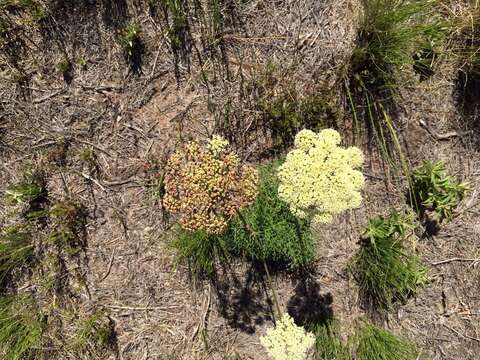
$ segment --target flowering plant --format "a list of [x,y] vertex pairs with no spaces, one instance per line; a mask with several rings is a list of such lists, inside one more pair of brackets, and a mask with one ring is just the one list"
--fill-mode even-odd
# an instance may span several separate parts
[[295,137],[295,149],[289,152],[284,163],[278,170],[278,174],[280,182],[279,190],[279,197],[287,203],[293,213],[302,218],[312,218],[315,223],[328,223],[332,221],[333,215],[338,214],[348,209],[359,207],[362,199],[360,191],[364,183],[363,173],[355,169],[363,164],[363,155],[360,149],[355,147],[343,148],[338,146],[341,140],[340,134],[332,129],[326,129],[317,134],[310,130],[302,130]]
[[305,353],[315,342],[315,336],[311,333],[306,332],[304,328],[296,325],[290,315],[286,312],[277,323],[275,327],[268,330],[265,336],[261,337],[260,341],[270,355],[276,360],[300,360],[304,359]]
[[256,195],[258,178],[256,170],[250,166],[242,165],[238,156],[227,149],[228,142],[219,137],[214,137],[205,147],[196,142],[189,142],[175,152],[169,159],[166,167],[165,182],[165,194],[164,203],[167,210],[178,215],[180,224],[188,231],[202,230],[210,234],[219,234],[224,232],[228,222],[239,210],[248,206],[254,201]]

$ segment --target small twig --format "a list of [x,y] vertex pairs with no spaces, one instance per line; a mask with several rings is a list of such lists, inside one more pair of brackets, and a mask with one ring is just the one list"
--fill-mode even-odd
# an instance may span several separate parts
[[173,308],[168,308],[156,306],[140,307],[134,307],[126,306],[114,305],[104,304],[103,306],[108,308],[122,310],[142,311],[152,311],[156,310],[168,312],[168,310],[173,310]]
[[254,237],[257,235],[256,233],[251,227],[248,223],[243,215],[239,209],[235,209],[237,214],[242,222],[245,228],[250,234],[253,238]]
[[155,72],[156,67],[157,63],[161,48],[161,46],[159,46],[157,51],[153,66],[151,73],[149,77],[152,78]]
[[449,132],[445,133],[438,133],[435,131],[429,128],[423,120],[419,120],[420,125],[436,140],[446,140],[452,137],[460,137],[465,135],[471,132],[472,131],[461,132],[461,133],[454,131]]
[[462,334],[453,328],[452,328],[445,324],[443,324],[443,326],[455,333],[459,336],[464,338],[480,342],[480,339],[478,338],[477,338]]
[[91,142],[86,140],[77,139],[75,140],[81,143],[85,143],[83,144],[89,145],[102,152],[111,157],[113,156],[109,153],[109,152],[97,145]]
[[108,267],[106,273],[101,277],[102,278],[98,281],[101,282],[107,278],[110,273],[112,267],[115,254],[115,249],[113,249],[111,258],[110,259]]
[[105,187],[101,184],[100,183],[99,181],[86,174],[82,172],[80,174],[85,178],[93,182],[94,183],[104,191],[106,191]]
[[46,96],[36,99],[33,100],[32,103],[37,104],[41,103],[54,97],[64,92],[64,89],[61,89]]
[[449,259],[448,259],[432,263],[430,264],[433,266],[440,265],[448,263],[457,261],[462,262],[479,262],[480,260],[480,258],[469,258],[471,259],[465,258],[451,258]]
[[107,186],[119,186],[124,185],[128,183],[136,181],[136,179],[132,178],[128,178],[128,179],[112,181],[103,181],[103,184]]
[[273,285],[273,281],[269,271],[268,266],[264,259],[263,264],[266,274],[268,283],[273,295],[274,305],[275,305],[275,309],[277,312],[277,316],[280,318],[282,315],[281,309],[280,308],[276,291],[275,287]]
[[122,91],[124,90],[124,86],[107,85],[95,87],[81,84],[79,85],[85,90],[91,90],[102,93],[104,91]]

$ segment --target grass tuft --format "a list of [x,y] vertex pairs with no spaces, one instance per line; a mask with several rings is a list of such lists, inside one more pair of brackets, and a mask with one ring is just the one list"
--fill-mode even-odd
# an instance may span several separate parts
[[396,100],[399,89],[407,79],[408,69],[411,68],[420,73],[421,77],[433,71],[434,59],[438,58],[437,49],[445,37],[448,28],[438,20],[435,0],[363,0],[363,14],[357,35],[356,46],[353,51],[346,76],[345,89],[354,119],[354,133],[358,134],[362,126],[368,131],[368,135],[379,148],[384,159],[394,166],[393,158],[396,153],[403,157],[402,149],[398,148],[396,127],[388,124],[390,117],[397,111]]
[[5,192],[7,199],[12,203],[17,203],[15,204],[23,203],[27,203],[33,201],[41,196],[42,196],[43,189],[39,184],[26,182],[23,182],[12,186],[8,188]]
[[215,269],[216,260],[225,258],[226,254],[225,245],[223,237],[205,233],[207,232],[201,231],[190,232],[180,228],[176,238],[172,243],[172,247],[175,252],[177,261],[179,262],[188,261],[191,270],[193,274],[198,275],[203,273],[212,274]]
[[326,359],[331,360],[352,360],[353,358],[347,345],[344,344],[338,336],[336,332],[335,321],[333,320],[328,320],[325,324],[314,324],[310,329],[316,336],[315,350],[315,359],[322,360]]
[[34,245],[32,242],[31,234],[24,230],[16,227],[14,228],[7,228],[0,236],[0,284],[13,270],[21,268],[33,258],[34,252]]
[[91,316],[85,319],[78,321],[75,334],[70,343],[70,345],[73,350],[85,352],[92,354],[100,354],[103,350],[107,349],[112,340],[115,335],[111,327],[103,318],[102,314],[98,313]]
[[417,352],[414,345],[396,336],[392,333],[386,330],[380,328],[370,323],[364,323],[359,328],[356,335],[357,337],[357,343],[356,360],[412,360],[417,359]]
[[357,45],[353,52],[351,68],[354,84],[362,90],[374,91],[392,87],[397,83],[396,72],[404,67],[415,64],[414,54],[418,56],[424,50],[432,47],[432,42],[437,42],[445,32],[445,27],[438,22],[426,21],[427,17],[433,14],[436,1],[424,0],[363,0],[364,12],[357,40]]
[[34,357],[35,352],[41,347],[42,324],[38,316],[38,311],[33,307],[34,302],[29,296],[6,296],[0,298],[0,354],[3,354],[2,360],[17,360]]
[[370,219],[362,237],[362,244],[352,263],[352,270],[359,282],[362,290],[374,305],[389,309],[396,300],[404,302],[410,296],[416,292],[418,286],[426,281],[426,269],[421,264],[417,256],[407,249],[405,242],[407,230],[412,228],[412,218],[395,212],[386,218],[379,216]]

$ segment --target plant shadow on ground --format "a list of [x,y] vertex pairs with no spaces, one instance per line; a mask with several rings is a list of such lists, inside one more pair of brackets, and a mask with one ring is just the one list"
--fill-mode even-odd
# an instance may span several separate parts
[[267,321],[273,321],[273,303],[269,294],[269,289],[260,267],[253,263],[251,263],[243,279],[230,268],[224,267],[224,273],[218,276],[215,274],[212,280],[218,301],[219,311],[222,317],[226,319],[228,324],[233,328],[241,330],[248,333],[255,333],[256,327],[263,324]]
[[480,74],[478,73],[466,71],[459,71],[457,78],[457,97],[456,106],[463,119],[463,128],[472,135],[468,138],[474,146],[478,149],[480,148],[480,128]]
[[311,276],[303,274],[299,278],[298,282],[294,290],[294,294],[288,302],[287,307],[288,312],[293,318],[298,326],[312,326],[318,324],[324,324],[333,318],[333,308],[332,310],[333,297],[331,293],[321,294],[320,291],[320,284]]
[[[253,262],[245,273],[244,279],[231,271],[226,272],[213,279],[214,287],[218,301],[219,311],[222,317],[226,319],[229,326],[251,334],[255,333],[257,326],[261,326],[267,322],[274,322],[274,305],[271,290],[262,264]],[[303,271],[299,271],[293,275],[297,284],[293,290],[294,294],[288,301],[286,311],[294,318],[296,325],[305,326],[325,323],[334,317],[332,307],[333,299],[332,293],[320,294],[320,285],[312,276]],[[282,265],[274,266],[269,265],[272,275],[282,270]],[[277,286],[282,283],[278,281]]]

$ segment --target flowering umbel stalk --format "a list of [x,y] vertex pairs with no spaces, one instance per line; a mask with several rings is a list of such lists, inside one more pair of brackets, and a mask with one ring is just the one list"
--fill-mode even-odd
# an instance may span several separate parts
[[275,327],[268,330],[265,336],[261,337],[260,341],[270,355],[276,360],[303,360],[307,351],[315,342],[315,336],[311,333],[306,332],[304,328],[296,325],[288,313],[285,313]]
[[338,146],[341,140],[340,134],[332,129],[325,129],[318,134],[310,130],[302,130],[295,136],[295,149],[289,152],[285,161],[279,169],[278,174],[280,180],[279,197],[290,205],[291,212],[300,217],[311,219],[317,223],[328,223],[332,221],[334,215],[338,214],[348,209],[360,207],[362,199],[360,191],[364,184],[363,174],[357,170],[363,163],[363,155],[360,149],[355,147],[343,148]]
[[175,152],[169,159],[166,167],[165,182],[165,195],[164,202],[167,210],[177,215],[179,223],[188,231],[202,230],[211,234],[219,234],[224,232],[228,222],[238,211],[250,205],[256,197],[258,177],[256,170],[250,166],[242,165],[238,156],[231,151],[227,149],[228,142],[219,137],[213,137],[207,145],[203,146],[196,142],[189,142]]

